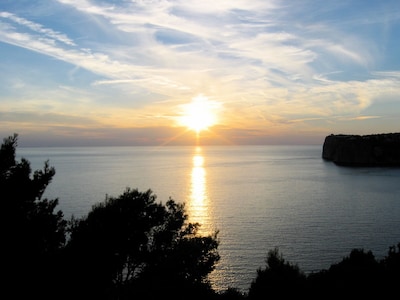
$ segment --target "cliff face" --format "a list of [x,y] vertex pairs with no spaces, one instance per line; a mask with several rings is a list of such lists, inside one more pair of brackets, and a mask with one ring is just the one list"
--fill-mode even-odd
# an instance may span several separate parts
[[364,135],[330,135],[326,137],[323,145],[322,158],[332,161],[338,165],[361,166],[400,166],[400,133],[384,133],[386,134]]

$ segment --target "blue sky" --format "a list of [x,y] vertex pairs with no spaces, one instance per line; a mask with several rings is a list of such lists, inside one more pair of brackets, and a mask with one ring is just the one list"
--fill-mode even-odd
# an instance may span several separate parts
[[217,122],[200,135],[204,144],[321,144],[326,135],[333,133],[364,134],[400,131],[400,1],[293,1],[237,0],[170,1],[158,0],[108,1],[91,0],[25,1],[1,0],[0,7],[0,133],[4,137],[19,132],[21,145],[33,146],[78,145],[157,145],[194,143],[194,134],[178,122],[185,114],[185,106],[197,97],[207,99],[216,109]]

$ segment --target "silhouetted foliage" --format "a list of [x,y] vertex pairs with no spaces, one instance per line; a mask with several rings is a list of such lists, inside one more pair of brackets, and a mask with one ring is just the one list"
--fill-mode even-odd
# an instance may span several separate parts
[[264,299],[267,297],[281,297],[296,296],[302,294],[305,287],[306,277],[300,270],[298,266],[286,261],[276,248],[269,251],[266,260],[266,266],[264,269],[258,268],[256,279],[252,282],[248,293],[249,299]]
[[67,254],[71,259],[70,266],[72,285],[78,288],[81,294],[84,290],[90,297],[119,298],[133,296],[149,299],[168,295],[172,297],[194,295],[201,293],[212,293],[211,288],[207,280],[207,276],[214,268],[215,264],[219,260],[217,233],[212,236],[203,237],[197,236],[197,230],[198,224],[187,223],[187,216],[184,211],[184,205],[175,203],[171,198],[165,205],[156,202],[156,197],[151,190],[144,192],[127,188],[123,194],[116,198],[108,198],[102,203],[96,204],[85,218],[72,220],[70,240],[66,248]]
[[343,295],[360,297],[361,296],[367,296],[377,292],[381,289],[383,270],[371,251],[366,252],[362,249],[353,249],[348,257],[344,257],[341,262],[334,264],[326,271],[322,271],[309,276],[309,282],[314,294],[329,291],[331,296],[339,296]]
[[383,283],[383,287],[387,295],[393,292],[398,292],[398,288],[400,280],[400,241],[397,245],[397,251],[394,245],[389,248],[388,255],[382,260],[380,262],[384,270],[384,275],[382,279]]
[[6,276],[7,288],[19,287],[13,293],[23,293],[27,292],[38,297],[48,295],[49,286],[54,286],[54,272],[58,268],[56,264],[58,251],[65,243],[65,234],[66,222],[61,211],[54,212],[59,200],[42,199],[43,193],[55,174],[55,170],[45,161],[43,170],[38,170],[31,174],[30,163],[23,157],[20,162],[16,161],[16,151],[18,135],[14,135],[4,139],[0,149],[0,183],[2,211],[2,236],[5,253],[3,257],[3,271]]
[[227,289],[219,294],[218,297],[219,300],[240,300],[247,299],[247,295],[236,288],[227,288]]
[[397,245],[397,251],[395,246],[394,245],[389,247],[388,255],[381,261],[381,263],[389,275],[394,277],[398,279],[400,279],[400,241]]
[[365,298],[373,296],[386,297],[394,295],[398,292],[398,284],[400,281],[400,242],[397,247],[391,246],[386,257],[381,260],[376,260],[372,252],[361,249],[353,249],[348,256],[344,257],[339,263],[332,264],[329,269],[305,275],[301,272],[297,266],[286,262],[276,249],[269,251],[267,259],[267,265],[265,269],[258,269],[256,278],[251,284],[248,295],[248,299],[263,299],[288,296],[293,297],[305,297],[309,299],[333,299],[350,297],[356,299]]

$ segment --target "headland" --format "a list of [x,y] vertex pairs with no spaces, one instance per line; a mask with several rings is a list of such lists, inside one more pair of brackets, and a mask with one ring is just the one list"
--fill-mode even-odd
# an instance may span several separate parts
[[381,133],[383,134],[359,135],[340,134],[336,135],[332,134],[326,137],[323,145],[322,158],[333,162],[339,165],[354,166],[374,166],[378,167],[395,166],[400,166],[400,133]]

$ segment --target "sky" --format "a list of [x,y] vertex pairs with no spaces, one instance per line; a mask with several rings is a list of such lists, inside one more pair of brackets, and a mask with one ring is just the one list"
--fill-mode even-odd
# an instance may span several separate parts
[[[322,144],[328,134],[372,134],[400,132],[400,0],[325,1],[229,0],[118,0],[0,0],[0,133],[3,138],[18,132],[20,146],[107,146],[130,145],[191,145],[195,143],[224,145],[261,144]],[[201,130],[187,120],[194,118],[205,126]],[[205,103],[201,109],[193,105],[196,101]]]

